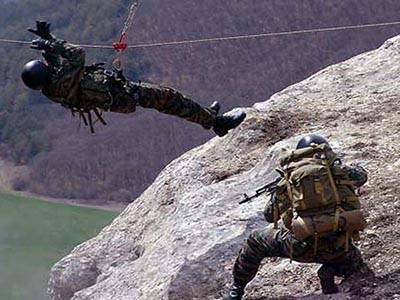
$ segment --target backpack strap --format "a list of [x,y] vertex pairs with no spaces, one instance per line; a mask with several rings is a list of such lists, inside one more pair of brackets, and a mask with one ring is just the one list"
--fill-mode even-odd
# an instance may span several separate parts
[[[285,182],[287,189],[287,191],[290,202],[291,207],[293,212],[294,212],[294,208],[293,210],[294,205],[293,201],[294,201],[292,188],[291,187],[289,179],[289,173],[287,168],[286,168],[283,170],[284,174]],[[292,237],[289,247],[289,252],[290,262],[292,262],[293,258],[293,239]],[[293,237],[293,233],[291,228],[290,230]]]
[[[334,224],[333,231],[337,231],[339,228],[339,224],[340,214],[343,210],[341,206],[342,202],[339,193],[335,180],[332,173],[331,164],[328,158],[325,158],[323,161],[326,166],[328,173],[329,180],[334,194],[335,202],[336,200],[335,219]],[[349,250],[350,233],[346,230],[346,237],[345,252],[348,252]]]
[[339,194],[335,180],[332,173],[330,161],[326,158],[324,158],[323,161],[327,169],[328,176],[334,196],[336,203],[335,219],[334,228],[333,227],[334,231],[338,231],[339,220],[340,210],[342,202]]

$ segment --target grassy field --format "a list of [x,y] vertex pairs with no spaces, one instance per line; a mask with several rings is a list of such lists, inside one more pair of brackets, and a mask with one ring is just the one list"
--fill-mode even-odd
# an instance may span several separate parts
[[116,213],[46,202],[33,198],[27,198],[0,192],[0,299],[9,300],[38,300],[49,299],[46,295],[46,288],[49,271],[52,265],[70,251],[73,247],[95,235],[115,217]]

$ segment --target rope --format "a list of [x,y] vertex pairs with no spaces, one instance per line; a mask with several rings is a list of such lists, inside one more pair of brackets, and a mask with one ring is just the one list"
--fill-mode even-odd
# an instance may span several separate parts
[[121,34],[121,36],[125,37],[127,34],[131,26],[138,9],[139,5],[139,1],[137,0],[133,2],[130,8],[130,10],[127,18],[122,31]]
[[187,44],[204,43],[213,42],[234,40],[249,39],[269,37],[285,36],[312,33],[328,32],[367,28],[400,25],[400,21],[395,22],[379,23],[371,24],[367,24],[348,26],[333,27],[312,29],[301,30],[293,31],[289,31],[270,33],[265,33],[245,35],[232,36],[224,37],[208,38],[193,40],[188,40],[167,42],[151,43],[132,45],[128,46],[128,48],[142,48],[163,46],[180,45]]
[[[224,37],[218,37],[198,39],[166,42],[145,43],[127,46],[132,49],[144,48],[179,45],[204,43],[226,41],[261,38],[270,37],[288,36],[295,35],[314,33],[328,32],[359,29],[368,28],[386,27],[389,26],[400,25],[400,20],[395,22],[390,22],[344,26],[321,28],[278,32],[243,35],[230,36]],[[81,44],[81,46],[85,48],[102,49],[114,49],[113,46],[108,45],[94,44]],[[28,41],[14,40],[6,39],[0,39],[0,43],[27,44],[31,43]]]
[[4,43],[19,44],[31,44],[31,42],[27,41],[16,40],[6,39],[0,39],[0,43]]

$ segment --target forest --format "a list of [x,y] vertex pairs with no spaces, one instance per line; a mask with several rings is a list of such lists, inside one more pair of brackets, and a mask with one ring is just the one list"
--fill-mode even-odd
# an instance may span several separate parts
[[[150,111],[138,110],[135,114],[123,116],[108,113],[105,117],[109,123],[107,127],[97,126],[94,136],[66,110],[52,103],[37,92],[30,92],[20,81],[21,68],[28,60],[40,57],[40,53],[30,50],[28,46],[0,44],[0,158],[29,166],[29,173],[15,181],[14,188],[49,196],[93,200],[130,202],[150,184],[165,165],[182,153],[202,143],[214,135],[201,128],[178,119]],[[224,111],[239,106],[248,106],[267,99],[273,94],[329,65],[374,48],[390,37],[398,34],[400,26],[360,30],[204,44],[131,50],[125,54],[125,73],[129,79],[146,81],[176,88],[204,105],[219,99]],[[130,32],[129,43],[156,42],[242,34],[249,34],[392,21],[398,21],[399,1],[350,0],[346,1],[328,0],[293,1],[289,0],[254,0],[248,1],[232,0],[178,1],[147,0],[143,2]],[[13,1],[0,1],[0,38],[29,40],[33,37],[25,30],[39,19],[50,21],[55,35],[71,42],[89,44],[93,43],[110,44],[117,39],[130,5],[129,0],[109,1],[81,0],[64,1],[34,0],[17,0]],[[102,61],[110,63],[114,56],[113,50],[87,50],[87,64]]]

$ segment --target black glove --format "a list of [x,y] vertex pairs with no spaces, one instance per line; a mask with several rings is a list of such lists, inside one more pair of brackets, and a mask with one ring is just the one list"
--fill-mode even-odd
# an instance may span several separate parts
[[28,31],[38,36],[43,39],[48,40],[54,39],[50,32],[50,23],[48,23],[45,21],[37,21],[36,24],[36,30],[32,28],[28,28]]
[[31,42],[31,44],[30,48],[38,50],[48,50],[50,46],[50,42],[47,40],[40,38],[41,39],[36,39]]

